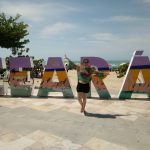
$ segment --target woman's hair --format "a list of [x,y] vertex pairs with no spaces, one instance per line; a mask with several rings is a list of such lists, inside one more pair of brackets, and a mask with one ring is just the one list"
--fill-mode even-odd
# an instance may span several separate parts
[[82,60],[82,64],[85,62],[89,63],[89,59],[85,58]]

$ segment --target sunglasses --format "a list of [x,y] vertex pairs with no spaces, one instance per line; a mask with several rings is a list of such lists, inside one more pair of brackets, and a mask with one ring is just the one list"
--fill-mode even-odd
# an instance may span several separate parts
[[85,63],[90,63],[88,62],[82,62]]

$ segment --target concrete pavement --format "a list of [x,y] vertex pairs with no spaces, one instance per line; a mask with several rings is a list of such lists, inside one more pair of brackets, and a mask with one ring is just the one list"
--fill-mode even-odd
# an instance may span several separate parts
[[70,150],[139,150],[150,150],[150,101],[138,100],[129,100],[125,101],[113,100],[108,100],[88,99],[87,106],[87,114],[80,113],[80,107],[76,99],[68,99],[51,97],[47,98],[39,98],[35,97],[27,98],[0,97],[0,150]]

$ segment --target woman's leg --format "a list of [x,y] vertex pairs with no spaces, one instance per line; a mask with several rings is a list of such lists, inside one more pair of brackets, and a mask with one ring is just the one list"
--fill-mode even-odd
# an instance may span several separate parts
[[83,106],[82,104],[83,108],[83,111],[85,111],[86,104],[87,98],[87,93],[83,93]]
[[83,97],[83,93],[82,92],[78,92],[78,102],[80,103],[81,107],[81,112],[85,111],[83,109],[83,102],[82,101]]

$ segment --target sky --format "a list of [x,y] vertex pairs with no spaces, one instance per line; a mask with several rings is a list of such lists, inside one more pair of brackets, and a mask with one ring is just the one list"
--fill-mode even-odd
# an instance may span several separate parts
[[[93,56],[103,58],[106,60],[130,60],[134,51],[137,50],[144,50],[144,55],[150,56],[150,0],[41,0],[0,0],[0,12],[3,12],[9,16],[14,16],[18,14],[22,15],[19,21],[23,21],[29,25],[28,29],[29,35],[26,37],[31,41],[26,47],[30,48],[29,56],[35,56],[35,58],[44,58],[45,60],[49,57],[64,57],[65,53],[71,60],[80,60],[80,57],[87,56]],[[0,57],[5,57],[10,55],[10,50],[0,48]]]

